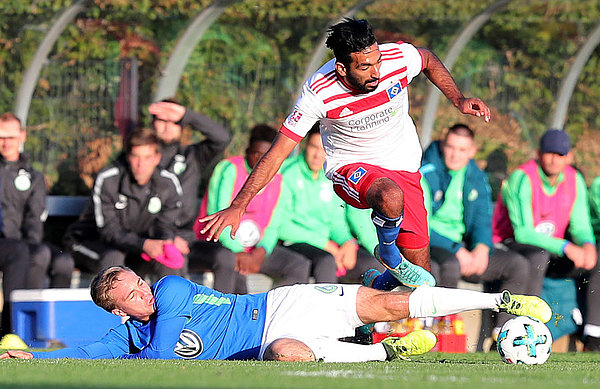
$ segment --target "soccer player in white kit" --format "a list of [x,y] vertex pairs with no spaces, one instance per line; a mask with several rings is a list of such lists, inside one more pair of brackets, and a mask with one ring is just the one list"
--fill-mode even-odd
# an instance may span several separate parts
[[464,97],[445,67],[432,51],[401,42],[379,45],[367,20],[347,19],[330,27],[326,43],[336,56],[320,68],[305,84],[292,112],[284,122],[272,146],[259,162],[241,190],[228,208],[202,219],[208,221],[202,233],[208,231],[207,238],[216,240],[227,226],[231,226],[231,237],[235,235],[242,215],[248,203],[275,174],[285,159],[316,121],[320,121],[320,129],[327,156],[324,168],[327,176],[332,180],[336,193],[352,206],[373,209],[372,218],[380,241],[374,253],[388,270],[382,274],[367,273],[366,285],[379,289],[392,289],[400,283],[413,287],[424,284],[435,286],[435,280],[430,273],[428,226],[421,185],[419,169],[422,152],[415,126],[408,112],[409,107],[407,86],[414,77],[423,72],[461,112],[490,120],[490,110],[480,99]]

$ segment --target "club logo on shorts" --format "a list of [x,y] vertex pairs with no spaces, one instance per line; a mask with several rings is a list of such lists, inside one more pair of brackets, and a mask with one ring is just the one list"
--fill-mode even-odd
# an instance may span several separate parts
[[387,89],[387,93],[390,100],[391,100],[395,97],[401,92],[402,88],[401,84],[399,82]]
[[334,285],[321,285],[319,286],[315,286],[314,288],[322,293],[331,294],[337,291],[338,290],[338,286]]
[[183,329],[174,350],[174,354],[184,359],[193,359],[197,357],[202,353],[203,349],[203,343],[201,338],[194,331],[187,329]]
[[356,185],[360,180],[366,173],[367,172],[364,168],[360,167],[359,168],[355,170],[349,178],[349,181]]

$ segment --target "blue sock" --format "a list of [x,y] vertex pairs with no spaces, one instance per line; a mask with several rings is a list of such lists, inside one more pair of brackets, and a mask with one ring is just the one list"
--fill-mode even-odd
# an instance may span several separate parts
[[403,260],[399,250],[396,244],[396,238],[397,238],[402,220],[402,216],[395,219],[391,219],[382,215],[375,211],[373,211],[371,216],[376,228],[379,244],[379,253],[381,258],[387,266],[394,268],[400,264]]
[[402,284],[387,270],[386,271],[374,279],[373,283],[371,287],[378,290],[389,291]]

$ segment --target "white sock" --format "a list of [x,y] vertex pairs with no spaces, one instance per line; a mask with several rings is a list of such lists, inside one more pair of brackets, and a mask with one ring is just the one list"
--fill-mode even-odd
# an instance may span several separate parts
[[325,362],[355,362],[378,361],[385,361],[388,356],[382,344],[378,343],[370,345],[364,345],[339,341],[338,340],[321,338],[308,341],[302,340],[313,352],[317,360],[321,359]]
[[495,309],[502,301],[502,293],[485,293],[469,290],[435,287],[424,285],[416,288],[409,296],[409,315],[414,318],[435,317],[448,315],[470,310],[485,309]]
[[583,331],[583,335],[585,336],[589,336],[593,337],[600,338],[600,326],[596,325],[589,324],[585,324]]

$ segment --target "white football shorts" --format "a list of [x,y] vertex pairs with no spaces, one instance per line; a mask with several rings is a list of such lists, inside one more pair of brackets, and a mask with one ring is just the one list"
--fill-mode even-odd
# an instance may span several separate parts
[[355,328],[364,324],[359,318],[356,309],[357,292],[361,285],[339,284],[305,284],[276,288],[268,293],[265,325],[259,358],[262,359],[266,348],[274,341],[281,338],[289,338],[299,340],[314,350],[311,344],[322,339],[335,339],[355,335]]

